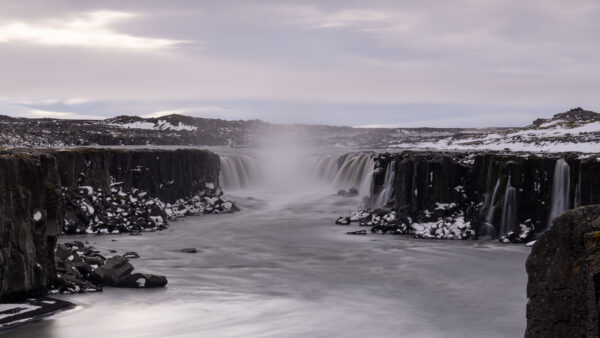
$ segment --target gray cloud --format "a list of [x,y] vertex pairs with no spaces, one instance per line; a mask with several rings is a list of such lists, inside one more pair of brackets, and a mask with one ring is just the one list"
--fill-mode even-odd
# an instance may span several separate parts
[[[5,114],[24,115],[52,111],[81,115],[107,116],[175,111],[204,116],[231,118],[261,118],[277,122],[325,123],[351,125],[413,125],[460,126],[470,121],[474,126],[526,124],[535,117],[548,115],[576,106],[599,110],[595,97],[600,88],[599,31],[600,4],[593,0],[535,0],[529,1],[481,0],[427,1],[225,1],[113,1],[93,2],[71,1],[17,3],[0,1],[0,107]],[[47,44],[41,34],[2,42],[2,27],[17,23],[27,26],[13,26],[13,33],[20,27],[60,28],[64,34],[75,23],[102,11],[123,14],[119,20],[111,20],[87,34],[78,31],[73,43]],[[139,43],[149,48],[128,48]]]

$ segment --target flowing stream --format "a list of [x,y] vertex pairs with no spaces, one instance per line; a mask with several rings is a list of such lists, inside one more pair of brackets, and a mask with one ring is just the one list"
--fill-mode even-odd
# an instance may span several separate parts
[[[265,175],[286,186],[270,185],[236,190],[234,194],[242,211],[234,214],[190,217],[172,223],[169,229],[140,236],[70,236],[60,240],[87,240],[101,251],[116,250],[120,253],[135,250],[142,258],[132,260],[136,270],[168,276],[169,282],[167,288],[149,290],[107,288],[103,293],[59,296],[77,304],[77,308],[3,333],[7,337],[310,337],[522,337],[525,328],[526,278],[524,266],[530,248],[484,241],[439,241],[415,240],[399,236],[369,234],[364,236],[346,236],[345,231],[358,230],[358,226],[341,227],[332,225],[336,216],[350,213],[360,202],[360,196],[348,197],[335,196],[336,183],[343,176],[354,184],[365,175],[362,169],[339,165],[337,173],[329,163],[331,185],[296,176],[299,162],[273,161],[263,158],[260,163],[273,166]],[[357,165],[367,165],[369,160],[356,155],[352,161]],[[197,247],[198,254],[181,253],[180,248]],[[285,176],[276,177],[281,170],[292,170],[292,176]]]

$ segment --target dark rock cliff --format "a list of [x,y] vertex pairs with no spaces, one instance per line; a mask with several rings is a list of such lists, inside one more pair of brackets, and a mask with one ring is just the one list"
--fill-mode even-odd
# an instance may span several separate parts
[[[386,170],[376,170],[373,179],[371,201],[384,189],[384,177],[387,170],[394,170],[393,193],[391,200],[385,202],[388,207],[415,221],[435,221],[435,210],[446,204],[443,214],[448,215],[448,207],[462,215],[466,221],[470,222],[479,236],[487,235],[496,238],[506,235],[512,241],[527,241],[536,233],[541,233],[549,226],[553,201],[553,188],[557,161],[562,159],[567,169],[561,178],[567,186],[561,195],[566,201],[565,210],[574,207],[600,203],[600,163],[595,155],[584,159],[572,153],[539,155],[533,154],[498,153],[490,152],[475,154],[459,152],[408,152],[384,154],[375,158],[376,166]],[[440,214],[438,218],[446,216]]]
[[202,150],[129,150],[95,149],[45,150],[16,149],[0,153],[0,301],[43,294],[56,277],[54,250],[57,237],[62,229],[68,229],[69,224],[86,232],[138,231],[164,227],[169,216],[176,217],[199,213],[232,211],[234,205],[222,198],[218,182],[220,163],[218,155]]
[[554,219],[554,225],[537,240],[527,261],[526,266],[528,276],[527,295],[529,299],[527,306],[527,324],[526,337],[598,337],[600,333],[599,317],[600,281],[600,205],[575,208]]
[[0,298],[4,300],[42,294],[46,291],[46,286],[55,278],[54,249],[62,218],[62,202],[60,190],[60,181],[55,158],[47,154],[4,153],[0,157]]

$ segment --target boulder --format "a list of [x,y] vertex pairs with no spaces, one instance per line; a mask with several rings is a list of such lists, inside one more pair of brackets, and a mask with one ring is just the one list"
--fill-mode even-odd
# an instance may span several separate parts
[[166,277],[164,276],[148,274],[138,273],[134,273],[122,277],[114,286],[116,287],[131,288],[149,288],[164,287],[168,282]]
[[123,277],[129,274],[133,271],[134,267],[128,262],[128,259],[120,256],[114,256],[105,262],[105,264],[99,267],[95,271],[91,273],[89,278],[92,283],[107,286],[111,286],[116,284]]
[[136,258],[140,258],[139,254],[133,251],[129,251],[131,252],[125,252],[127,253],[123,254],[123,257],[129,259]]
[[531,253],[526,262],[526,268],[528,275],[527,295],[529,299],[527,306],[527,326],[525,337],[598,337],[600,333],[598,315],[600,308],[598,301],[600,293],[600,205],[577,208],[566,212],[553,220],[553,226],[539,237],[533,245]]

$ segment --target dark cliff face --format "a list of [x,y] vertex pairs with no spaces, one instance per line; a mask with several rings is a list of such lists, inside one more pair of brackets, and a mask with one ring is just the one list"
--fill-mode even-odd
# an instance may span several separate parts
[[[455,203],[454,207],[462,213],[467,221],[471,222],[478,234],[482,235],[484,227],[489,224],[493,227],[493,237],[497,238],[512,232],[517,233],[526,228],[538,233],[543,232],[549,225],[553,200],[554,175],[557,161],[562,158],[568,167],[568,196],[567,209],[578,206],[600,203],[600,162],[594,157],[582,159],[576,154],[552,154],[548,155],[493,153],[472,154],[457,152],[404,152],[393,154],[385,154],[376,158],[376,166],[384,169],[394,160],[394,198],[388,205],[398,211],[414,219],[426,212],[433,211],[438,203],[442,204]],[[373,191],[374,196],[383,189],[386,170],[375,171],[373,180],[374,184]]]
[[571,210],[554,219],[554,225],[537,240],[527,261],[526,267],[529,278],[527,288],[527,295],[529,299],[527,306],[527,324],[526,337],[598,337],[600,333],[599,321],[600,273],[600,206],[587,206]]
[[[204,212],[225,212],[233,207],[231,203],[219,198],[218,176],[221,163],[217,155],[204,150],[121,150],[98,149],[73,149],[69,150],[17,150],[5,151],[0,154],[0,301],[43,294],[56,277],[54,252],[56,238],[69,219],[78,218],[77,222],[103,219],[115,209],[129,211],[128,226],[137,226],[136,222],[140,223],[139,229],[158,218],[167,218],[165,206],[171,203],[178,207],[173,217]],[[85,203],[91,204],[98,196],[109,196],[104,205],[94,204],[95,210],[88,206],[88,215],[80,212]],[[142,211],[139,203],[149,200],[153,205]],[[113,222],[124,223],[125,218],[115,218]],[[129,227],[124,230],[138,229]],[[118,184],[118,191],[113,187]]]
[[62,218],[62,201],[60,191],[60,183],[55,158],[47,154],[39,153],[26,154],[6,153],[0,156],[0,299],[6,300],[44,293],[48,284],[55,278],[54,249]]
[[207,183],[218,185],[218,178],[220,167],[219,155],[203,150],[179,149],[175,151],[167,150],[122,150],[81,148],[72,150],[53,151],[52,155],[58,159],[58,168],[63,186],[70,187],[89,186],[107,191],[113,183],[120,182],[125,189],[138,189],[148,192],[151,196],[159,198],[165,202],[173,203],[180,198],[188,197]]

